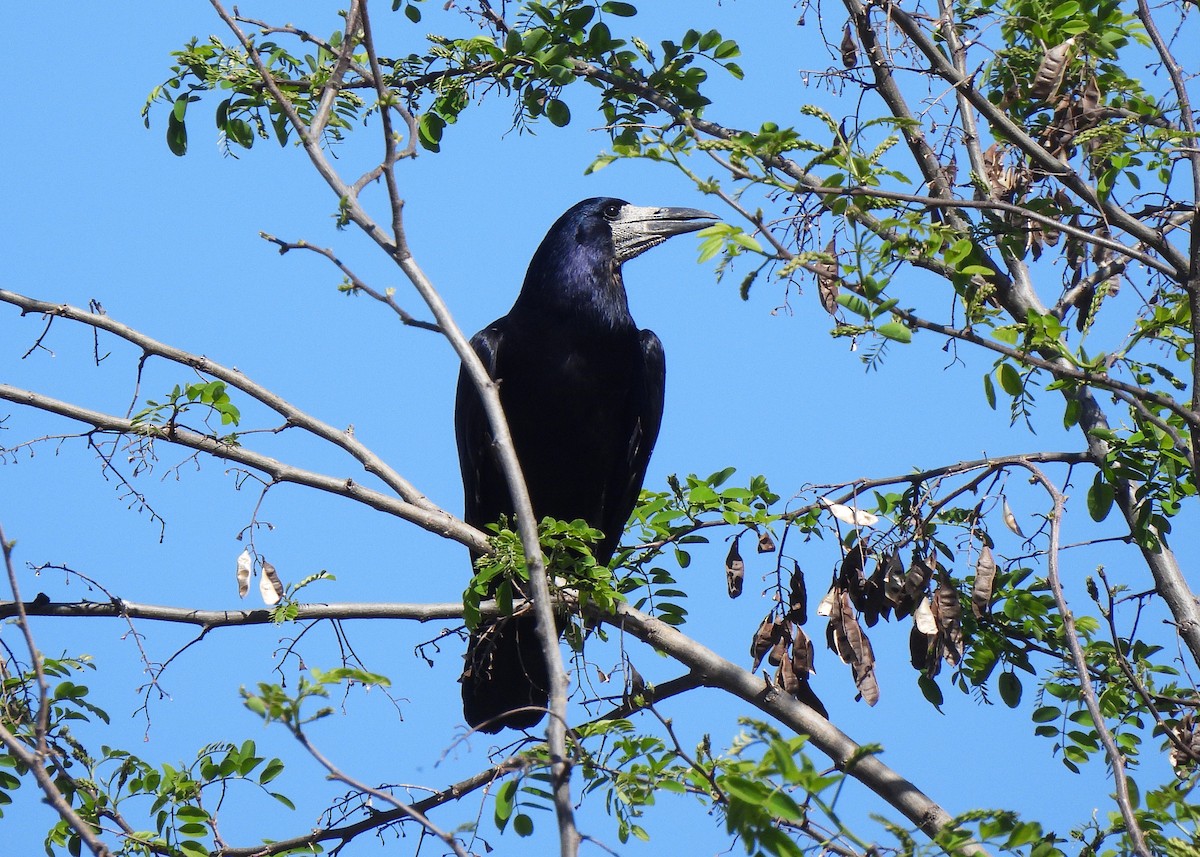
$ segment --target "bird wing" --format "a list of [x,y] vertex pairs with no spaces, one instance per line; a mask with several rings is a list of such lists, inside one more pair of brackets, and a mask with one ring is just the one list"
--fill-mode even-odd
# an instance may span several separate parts
[[[505,508],[505,481],[496,471],[496,465],[490,454],[493,444],[493,436],[481,398],[464,366],[460,371],[457,388],[455,412],[455,427],[460,466],[464,489],[464,517],[467,523],[479,527],[495,522]],[[496,379],[499,352],[503,338],[503,330],[495,323],[475,335],[470,342],[491,378]]]
[[658,436],[663,413],[665,386],[665,354],[661,341],[652,331],[644,330],[640,332],[640,359],[637,363],[638,372],[632,380],[629,392],[627,412],[632,420],[625,459],[615,467],[607,494],[611,500],[606,506],[606,520],[598,524],[606,536],[604,543],[610,556],[621,536],[637,501],[647,469],[650,456]]

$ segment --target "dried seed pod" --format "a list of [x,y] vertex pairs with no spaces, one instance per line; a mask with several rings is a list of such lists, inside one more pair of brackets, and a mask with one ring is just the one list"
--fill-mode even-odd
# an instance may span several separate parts
[[815,673],[814,664],[814,649],[812,641],[803,630],[796,628],[795,637],[792,644],[791,657],[796,673],[802,677],[806,676],[810,673]]
[[752,640],[750,651],[753,662],[752,672],[759,668],[763,659],[774,646],[776,622],[773,614],[768,614],[759,627]]
[[977,560],[975,578],[972,593],[972,612],[977,619],[981,619],[990,612],[990,606],[997,567],[990,547],[984,542]]
[[236,577],[239,597],[245,598],[249,590],[249,581],[252,571],[252,557],[249,549],[244,549],[237,559],[236,570]]
[[861,610],[866,597],[866,579],[863,573],[866,560],[866,549],[864,544],[859,542],[849,549],[845,555],[839,571],[838,586],[847,592],[856,609]]
[[730,598],[738,598],[742,592],[744,576],[744,562],[740,556],[738,544],[739,540],[735,538],[732,542],[725,563],[725,567],[727,582],[727,590]]
[[1080,118],[1087,128],[1094,127],[1101,119],[1103,115],[1102,102],[1102,96],[1095,74],[1089,74],[1086,79],[1084,87],[1080,94],[1079,105],[1081,109]]
[[923,634],[927,636],[933,636],[937,634],[938,630],[937,622],[932,610],[930,599],[922,597],[913,612],[913,620],[914,626]]
[[878,516],[868,511],[859,509],[855,507],[829,501],[823,497],[817,500],[837,519],[854,527],[873,526],[879,521]]
[[1069,64],[1070,55],[1076,39],[1073,35],[1062,43],[1046,50],[1035,76],[1029,92],[1031,100],[1036,101],[1049,102],[1061,87]]
[[952,584],[947,576],[943,576],[936,591],[933,602],[933,610],[939,632],[939,637],[943,657],[953,665],[958,664],[962,657],[963,645],[963,636],[961,624],[961,601],[958,589]]
[[1025,537],[1009,505],[1006,497],[1002,497],[1002,514],[1004,522],[1009,529],[1015,534],[1024,539]]
[[801,679],[798,693],[795,696],[797,700],[809,707],[826,719],[829,717],[827,710],[821,701],[813,691],[809,681]]
[[791,658],[785,655],[780,661],[776,679],[777,685],[790,695],[795,696],[800,692],[800,680],[798,677]]
[[840,44],[841,59],[845,68],[850,69],[855,68],[858,64],[858,46],[852,30],[851,23],[847,22],[844,29],[843,37]]
[[897,552],[892,552],[886,556],[883,565],[883,591],[886,598],[898,609],[905,596],[905,589],[906,573],[901,561]]
[[819,298],[825,311],[831,315],[836,315],[838,311],[837,297],[840,289],[840,280],[838,276],[838,270],[836,244],[835,240],[831,240],[827,245],[824,252],[833,257],[833,261],[827,262],[823,261],[813,263],[812,267],[816,274]]
[[794,568],[789,583],[789,607],[788,618],[801,626],[807,622],[807,592],[804,574],[797,562],[793,561]]
[[768,655],[768,663],[772,666],[778,666],[787,656],[787,651],[791,643],[790,623],[785,620],[775,624],[775,636],[771,650]]
[[263,559],[259,584],[261,598],[267,606],[273,606],[281,600],[284,592],[284,588],[273,565],[267,561]]
[[937,635],[925,634],[914,624],[910,632],[910,659],[914,668],[925,673],[932,678],[940,671],[941,662],[936,645]]
[[769,531],[765,529],[760,535],[757,544],[757,553],[770,553],[776,551],[776,545]]

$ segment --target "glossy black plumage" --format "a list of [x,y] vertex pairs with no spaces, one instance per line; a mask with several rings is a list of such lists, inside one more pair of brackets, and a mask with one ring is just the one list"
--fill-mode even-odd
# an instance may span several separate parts
[[[605,534],[595,550],[598,561],[609,562],[638,496],[661,421],[666,365],[661,342],[652,331],[638,329],[630,315],[622,278],[622,264],[672,235],[710,226],[714,216],[690,209],[642,208],[614,199],[589,199],[571,208],[552,226],[531,261],[521,292],[511,311],[474,336],[471,343],[493,379],[498,380],[501,398],[537,518],[582,519]],[[531,614],[484,625],[469,641],[462,691],[466,721],[486,731],[534,726],[547,706],[548,674]],[[507,486],[492,454],[492,437],[477,393],[464,372],[459,379],[455,423],[465,495],[465,520],[480,528],[513,513]]]

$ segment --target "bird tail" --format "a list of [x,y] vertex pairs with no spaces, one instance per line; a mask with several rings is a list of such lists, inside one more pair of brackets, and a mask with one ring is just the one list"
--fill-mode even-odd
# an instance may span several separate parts
[[466,654],[466,662],[461,680],[464,716],[470,726],[494,734],[503,728],[524,729],[536,725],[543,717],[549,701],[549,672],[537,632],[535,615],[527,614],[486,621],[470,636]]

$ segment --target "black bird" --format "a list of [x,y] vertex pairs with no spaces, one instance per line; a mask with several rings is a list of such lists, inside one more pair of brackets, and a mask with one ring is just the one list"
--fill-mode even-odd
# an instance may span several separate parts
[[[716,216],[695,209],[640,207],[613,198],[592,198],[574,205],[553,225],[533,256],[521,291],[510,312],[473,336],[472,344],[498,389],[537,518],[583,519],[604,533],[593,552],[600,563],[609,562],[638,496],[662,418],[666,363],[661,342],[651,330],[639,330],[630,315],[621,264],[673,236],[713,225]],[[470,638],[461,683],[467,723],[488,732],[533,726],[541,719],[548,702],[549,673],[536,634],[536,619],[530,613],[483,624]],[[465,496],[465,521],[481,528],[513,513],[508,488],[493,453],[493,439],[477,392],[464,371],[458,381],[455,425]]]

